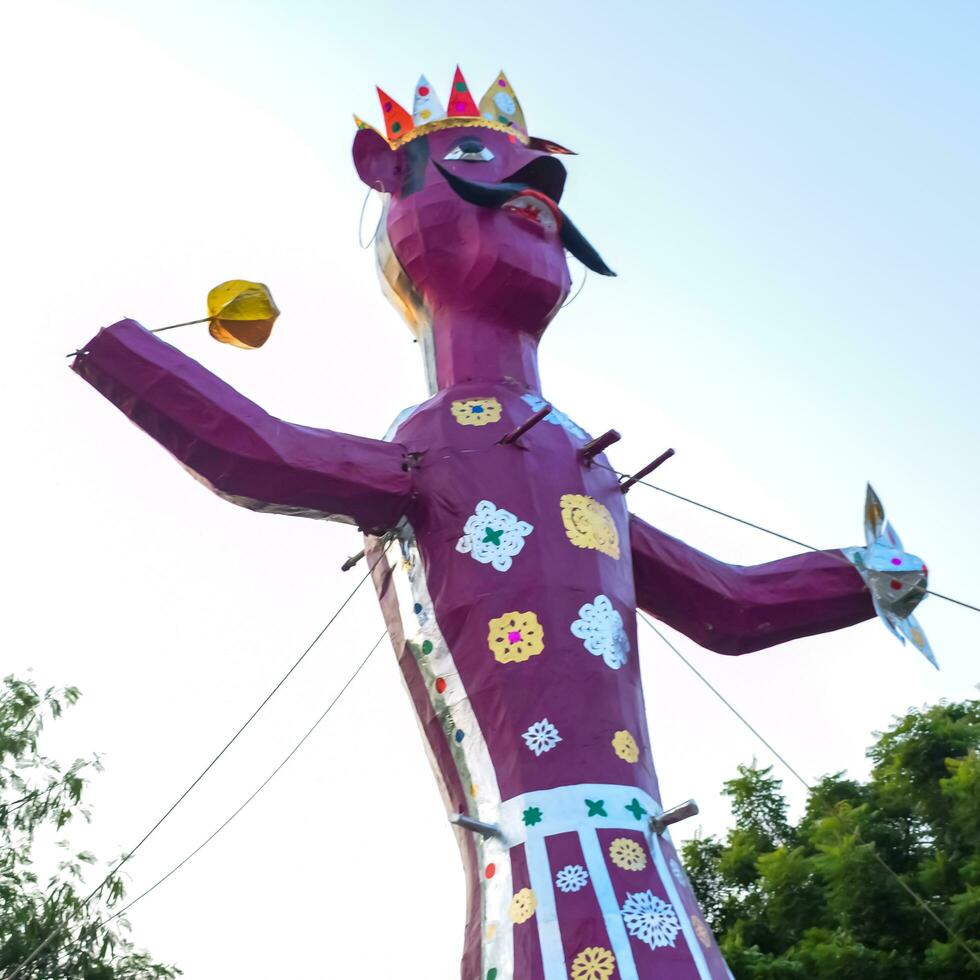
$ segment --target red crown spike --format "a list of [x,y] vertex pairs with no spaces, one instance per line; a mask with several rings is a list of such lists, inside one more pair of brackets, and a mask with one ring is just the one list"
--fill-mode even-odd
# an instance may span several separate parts
[[377,91],[383,114],[389,141],[402,140],[414,127],[414,123],[411,115],[399,104],[378,87]]
[[448,101],[448,117],[459,117],[480,118],[480,112],[459,67],[457,65]]

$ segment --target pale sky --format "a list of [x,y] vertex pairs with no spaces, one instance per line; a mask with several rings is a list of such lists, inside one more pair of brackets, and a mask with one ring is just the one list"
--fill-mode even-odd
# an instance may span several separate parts
[[[138,840],[291,664],[357,580],[339,566],[361,543],[350,527],[245,512],[213,497],[68,369],[63,355],[124,314],[152,327],[203,316],[207,289],[228,277],[267,281],[283,312],[269,345],[255,353],[219,346],[199,327],[173,332],[168,339],[275,414],[292,421],[379,437],[401,409],[425,397],[419,352],[377,288],[372,256],[356,246],[362,188],[349,161],[353,111],[380,125],[374,83],[405,101],[421,72],[444,94],[457,60],[478,92],[504,67],[521,98],[532,132],[576,148],[563,205],[620,277],[589,280],[578,301],[555,320],[541,349],[544,395],[594,433],[615,426],[624,436],[610,457],[622,469],[636,469],[670,445],[678,452],[657,476],[664,486],[824,547],[861,544],[864,482],[871,479],[909,549],[927,559],[934,589],[977,603],[978,279],[980,208],[980,8],[972,3],[499,3],[492,5],[297,2],[7,3],[0,53],[5,142],[1,164],[6,376],[0,389],[6,421],[4,671],[83,688],[83,702],[46,734],[48,750],[65,758],[99,750],[107,768],[91,788],[95,822],[70,838],[108,860]],[[132,913],[135,940],[194,980],[367,977],[431,980],[457,976],[465,900],[457,853],[388,644],[383,647],[303,751],[223,835]],[[808,778],[843,769],[862,776],[871,735],[911,705],[975,694],[979,615],[930,598],[919,614],[943,668],[940,674],[876,623],[732,660],[675,642]],[[130,864],[132,893],[141,891],[213,830],[274,767],[345,681],[383,628],[372,593],[365,589],[239,743]],[[769,756],[652,634],[640,627],[646,694],[665,805],[695,797],[703,811],[674,838],[728,826],[720,789],[738,763]],[[725,560],[751,563],[790,553],[780,542],[637,487],[629,503],[645,519]]]

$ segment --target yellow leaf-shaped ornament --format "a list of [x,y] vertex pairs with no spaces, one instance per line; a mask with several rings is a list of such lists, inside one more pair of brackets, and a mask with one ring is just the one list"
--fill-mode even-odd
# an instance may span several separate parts
[[209,332],[216,340],[245,349],[257,349],[265,343],[280,312],[275,303],[268,288],[265,284],[241,280],[231,280],[214,287],[209,293],[207,299],[210,321]]

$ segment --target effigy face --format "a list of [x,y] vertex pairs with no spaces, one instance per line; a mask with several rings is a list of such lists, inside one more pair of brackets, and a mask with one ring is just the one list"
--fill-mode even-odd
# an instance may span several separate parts
[[[475,127],[455,126],[424,135],[393,151],[376,133],[362,129],[355,138],[354,159],[364,183],[391,194],[384,220],[386,237],[398,262],[431,309],[477,311],[483,316],[504,322],[513,329],[540,335],[567,295],[570,282],[561,230],[564,219],[558,207],[565,181],[564,165],[546,153],[528,148],[510,134]],[[462,198],[448,183],[446,173],[472,183],[495,186],[497,193],[486,190],[482,207]],[[499,187],[528,185],[523,192]]]

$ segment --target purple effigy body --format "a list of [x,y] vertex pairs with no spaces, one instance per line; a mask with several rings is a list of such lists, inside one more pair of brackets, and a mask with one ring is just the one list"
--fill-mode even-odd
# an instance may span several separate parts
[[[389,194],[378,255],[389,290],[403,277],[425,313],[415,321],[434,396],[401,416],[385,442],[308,428],[273,418],[197,364],[129,320],[101,331],[77,358],[73,368],[216,492],[233,502],[258,510],[347,521],[365,531],[382,609],[449,813],[461,813],[500,828],[490,838],[457,828],[467,878],[469,905],[462,980],[724,980],[730,976],[666,833],[657,837],[649,821],[662,810],[646,722],[638,659],[635,610],[641,608],[710,649],[735,655],[872,618],[874,609],[860,574],[836,552],[811,553],[750,568],[720,563],[630,515],[615,475],[580,456],[589,435],[557,410],[511,444],[500,441],[544,404],[537,373],[536,343],[569,289],[563,242],[555,170],[529,171],[528,163],[551,158],[505,132],[441,127],[402,147],[364,129],[355,139],[355,161],[365,182]],[[465,139],[485,185],[513,187],[518,173],[556,217],[553,224],[535,219],[535,201],[520,210],[465,199],[434,165],[470,179],[474,164],[452,155]],[[380,536],[395,535],[386,552]]]

